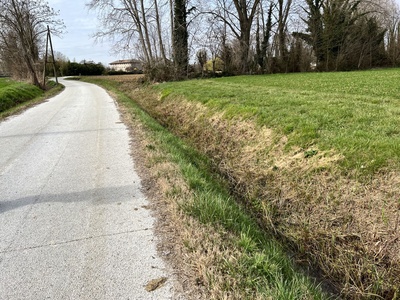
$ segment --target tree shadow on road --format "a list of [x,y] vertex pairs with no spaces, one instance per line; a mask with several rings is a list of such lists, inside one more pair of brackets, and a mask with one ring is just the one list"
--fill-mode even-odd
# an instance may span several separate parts
[[0,201],[0,214],[27,206],[41,205],[45,203],[49,204],[59,202],[66,203],[87,202],[93,205],[104,205],[123,202],[131,200],[134,197],[138,195],[137,188],[132,185],[128,185],[124,186],[120,186],[103,188],[97,188],[88,190],[57,194],[48,194],[34,195],[21,198]]

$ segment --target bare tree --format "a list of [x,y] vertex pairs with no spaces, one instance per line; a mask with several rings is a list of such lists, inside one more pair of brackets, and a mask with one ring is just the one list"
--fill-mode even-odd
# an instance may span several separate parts
[[277,47],[278,51],[277,56],[279,57],[281,68],[282,66],[282,71],[287,72],[288,53],[286,41],[288,19],[292,4],[292,0],[277,0],[278,13],[277,24]]
[[[251,71],[258,65],[262,72],[266,71],[267,63],[267,56],[271,47],[274,47],[275,51],[274,55],[283,67],[283,71],[287,69],[288,52],[289,20],[294,0],[213,0],[209,6],[204,12],[212,16],[224,24],[228,30],[236,39],[239,43],[239,49],[235,52],[239,52],[239,73],[247,73]],[[274,44],[270,41],[274,37]],[[255,52],[255,57],[253,58],[253,52]]]
[[159,45],[161,54],[164,64],[167,64],[167,60],[165,48],[163,40],[162,33],[161,16],[159,11],[158,0],[154,0],[155,15],[155,19],[157,24],[157,32]]
[[385,30],[386,53],[388,62],[391,66],[398,66],[400,63],[400,10],[399,3],[395,0],[370,0],[368,1],[364,0],[361,7],[366,12],[374,17],[381,28]]
[[253,22],[257,12],[260,0],[217,0],[212,2],[210,9],[203,12],[213,16],[224,23],[230,30],[239,42],[240,48],[240,69],[241,73],[248,73],[250,69],[250,51],[251,33]]
[[264,7],[260,1],[260,5],[259,12],[257,18],[256,44],[256,59],[259,66],[261,70],[261,74],[265,72],[267,67],[267,52],[270,45],[270,40],[272,33],[272,16],[274,3],[271,0],[266,16],[264,12]]
[[125,51],[132,54],[133,50],[138,44],[138,51],[136,54],[144,61],[146,68],[153,68],[160,60],[167,61],[162,24],[163,22],[160,10],[160,1],[154,0],[91,0],[87,5],[89,8],[98,12],[98,17],[101,23],[102,27],[94,36],[98,39],[113,39],[115,52]]
[[7,67],[8,71],[13,75],[22,79],[28,79],[35,85],[41,87],[39,80],[40,76],[39,59],[44,36],[47,31],[47,26],[50,25],[54,33],[60,33],[63,26],[62,20],[55,19],[58,14],[43,0],[32,0],[28,1],[18,0],[0,0],[0,54]]

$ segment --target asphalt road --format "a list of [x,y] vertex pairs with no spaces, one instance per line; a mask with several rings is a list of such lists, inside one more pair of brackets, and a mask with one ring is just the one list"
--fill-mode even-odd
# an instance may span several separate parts
[[[157,254],[153,226],[154,220],[146,207],[148,203],[141,192],[140,180],[134,169],[134,164],[130,156],[130,142],[127,129],[120,119],[114,102],[104,90],[94,85],[75,81],[61,81],[67,87],[62,93],[46,102],[0,124],[0,299],[174,299],[173,279],[168,272],[164,263]],[[149,292],[144,288],[148,282],[162,277],[168,278],[164,286]]]

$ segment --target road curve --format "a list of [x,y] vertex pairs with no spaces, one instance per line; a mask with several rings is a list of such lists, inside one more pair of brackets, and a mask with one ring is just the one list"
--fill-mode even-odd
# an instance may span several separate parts
[[[140,190],[140,180],[134,169],[133,162],[130,156],[129,135],[126,127],[120,120],[114,101],[103,89],[87,83],[62,80],[66,88],[62,93],[46,102],[0,124],[0,299],[174,299],[173,281],[164,264],[157,254],[153,229],[153,220],[146,206],[147,202]],[[151,292],[145,290],[146,283],[163,277],[168,278],[165,284]]]

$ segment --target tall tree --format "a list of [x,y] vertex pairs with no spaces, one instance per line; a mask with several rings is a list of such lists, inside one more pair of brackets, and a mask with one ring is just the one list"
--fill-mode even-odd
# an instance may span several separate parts
[[121,52],[125,51],[132,55],[133,49],[138,48],[136,55],[143,60],[146,69],[153,69],[160,60],[167,61],[164,39],[162,33],[163,32],[159,1],[155,0],[90,0],[87,5],[89,8],[98,12],[98,17],[102,25],[95,35],[96,39],[110,38],[114,40],[114,48],[115,52]]
[[392,66],[396,66],[400,64],[400,20],[396,18],[397,19],[392,19],[392,22],[388,28],[387,37],[387,53],[389,61],[391,65]]
[[379,56],[381,51],[379,46],[382,45],[385,32],[376,21],[375,17],[371,17],[370,12],[363,10],[361,4],[366,3],[361,0],[306,0],[307,7],[304,8],[308,16],[304,20],[307,25],[307,31],[310,33],[296,33],[294,34],[302,38],[313,47],[314,52],[317,59],[317,69],[327,71],[345,69],[360,67],[367,53],[371,60],[371,56],[375,55]]
[[400,3],[396,0],[372,0],[368,1],[363,1],[362,6],[363,11],[369,12],[369,15],[375,19],[377,24],[380,28],[385,30],[385,39],[386,49],[387,63],[392,66],[400,66],[400,33],[399,29],[400,19]]
[[306,31],[309,33],[295,32],[294,34],[305,40],[313,49],[316,57],[317,63],[317,67],[319,70],[321,64],[325,61],[325,54],[326,56],[325,48],[323,44],[324,29],[323,18],[322,19],[323,13],[322,11],[324,0],[305,0],[306,6],[302,9],[307,13],[307,17],[303,19],[307,26]]
[[287,72],[288,64],[287,66],[288,60],[288,52],[286,43],[287,29],[288,18],[292,4],[292,0],[277,0],[278,11],[277,28],[278,55],[280,62],[280,64],[282,71]]
[[250,1],[244,0],[233,0],[236,10],[237,15],[239,22],[240,32],[235,31],[235,35],[237,36],[240,43],[240,51],[241,69],[242,73],[247,73],[249,70],[249,58],[250,44],[251,30],[256,12],[259,4],[260,0],[254,0]]
[[58,13],[48,6],[48,3],[43,0],[32,0],[28,1],[20,0],[0,0],[0,52],[1,58],[6,64],[10,73],[14,76],[24,79],[29,79],[34,85],[41,86],[39,81],[41,69],[38,65],[43,41],[48,25],[52,27],[53,32],[60,33],[63,26],[62,20],[56,19]]
[[163,40],[162,33],[161,16],[159,11],[158,0],[154,0],[155,14],[155,18],[157,26],[158,43],[159,43],[160,50],[161,56],[163,60],[164,64],[167,64],[167,60],[165,48]]
[[184,78],[187,74],[188,60],[188,39],[187,16],[187,0],[174,0],[174,19],[173,26],[174,24],[173,41],[173,46],[174,60],[176,71],[176,75],[177,79]]
[[270,40],[272,32],[272,16],[274,3],[271,1],[268,9],[267,16],[265,16],[264,9],[261,1],[260,4],[259,15],[257,24],[256,39],[256,50],[257,62],[261,70],[261,74],[265,72],[267,67],[267,52],[270,45]]
[[251,34],[254,21],[261,0],[219,0],[212,3],[211,9],[205,12],[212,15],[226,24],[226,25],[234,35],[239,43],[239,64],[240,64],[239,68],[241,73],[248,73],[250,69]]

